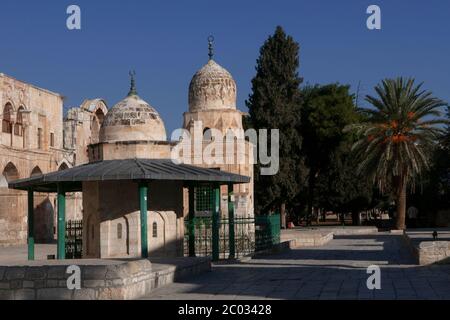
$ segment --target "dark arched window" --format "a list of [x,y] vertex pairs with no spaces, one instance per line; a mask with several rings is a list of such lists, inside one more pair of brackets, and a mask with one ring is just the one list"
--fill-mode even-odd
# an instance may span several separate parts
[[122,225],[123,224],[119,223],[117,225],[117,239],[122,239]]
[[8,103],[4,106],[3,111],[2,130],[2,132],[7,133],[12,133],[12,117],[14,109],[10,103]]
[[157,223],[155,222],[153,222],[152,227],[152,237],[157,238],[158,234],[157,236]]
[[0,186],[7,187],[8,182],[19,179],[19,175],[18,171],[16,167],[13,163],[9,162],[5,167],[2,173],[2,185]]
[[59,165],[58,171],[62,171],[67,169],[69,168],[67,164],[63,162],[60,166]]
[[30,177],[34,177],[39,176],[43,174],[41,170],[37,165],[32,171]]
[[211,129],[206,127],[203,131],[203,140],[206,141],[211,141],[212,139],[212,134]]
[[20,107],[19,108],[17,112],[16,121],[16,122],[14,126],[14,134],[18,136],[23,136],[23,113],[25,110],[26,109],[22,106]]

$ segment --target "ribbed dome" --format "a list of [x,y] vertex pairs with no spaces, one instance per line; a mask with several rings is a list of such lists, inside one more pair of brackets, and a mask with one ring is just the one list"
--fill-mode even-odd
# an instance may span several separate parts
[[202,67],[193,77],[190,83],[189,90],[189,108],[190,112],[206,110],[227,109],[236,109],[236,84],[233,78],[229,72],[214,61],[215,60],[210,59],[207,64]]
[[136,94],[131,93],[123,100],[116,104],[113,108],[109,110],[105,117],[100,130],[100,142],[131,141],[166,141],[166,132],[164,124],[156,110],[143,100]]

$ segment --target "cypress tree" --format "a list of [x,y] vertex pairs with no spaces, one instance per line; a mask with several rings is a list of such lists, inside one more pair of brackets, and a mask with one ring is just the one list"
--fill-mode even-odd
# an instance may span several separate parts
[[255,76],[252,80],[252,92],[246,102],[250,115],[249,124],[255,129],[279,129],[280,137],[279,162],[280,166],[278,174],[271,176],[260,175],[259,166],[256,166],[255,177],[255,208],[260,214],[273,210],[279,211],[281,215],[281,223],[284,228],[286,207],[298,193],[302,174],[299,168],[301,162],[300,153],[301,142],[297,127],[300,121],[300,114],[301,96],[300,85],[302,81],[298,74],[299,62],[299,45],[292,37],[287,35],[281,27],[277,26],[274,34],[269,37],[260,49],[260,55],[257,61]]

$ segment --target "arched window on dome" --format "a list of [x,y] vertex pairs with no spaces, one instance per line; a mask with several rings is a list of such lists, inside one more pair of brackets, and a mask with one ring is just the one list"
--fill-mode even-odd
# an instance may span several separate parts
[[206,141],[211,141],[212,139],[212,132],[210,128],[206,127],[203,131],[203,140]]

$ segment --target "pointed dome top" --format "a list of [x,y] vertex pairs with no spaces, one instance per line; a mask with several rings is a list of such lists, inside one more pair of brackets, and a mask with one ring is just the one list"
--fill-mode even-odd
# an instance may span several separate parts
[[189,111],[191,112],[208,110],[229,109],[236,109],[236,84],[232,76],[228,71],[213,60],[213,44],[214,38],[211,36],[208,37],[208,51],[209,61],[199,70],[196,73],[191,80],[189,88]]
[[167,141],[166,132],[164,124],[156,110],[137,95],[135,84],[134,73],[130,73],[131,79],[131,86],[130,91],[127,97],[118,103],[108,111],[105,117],[100,130],[100,142],[135,141]]
[[224,68],[211,59],[202,67],[193,77],[190,83],[189,90],[189,109],[191,112],[205,110],[228,109],[236,109],[236,84],[230,73]]

